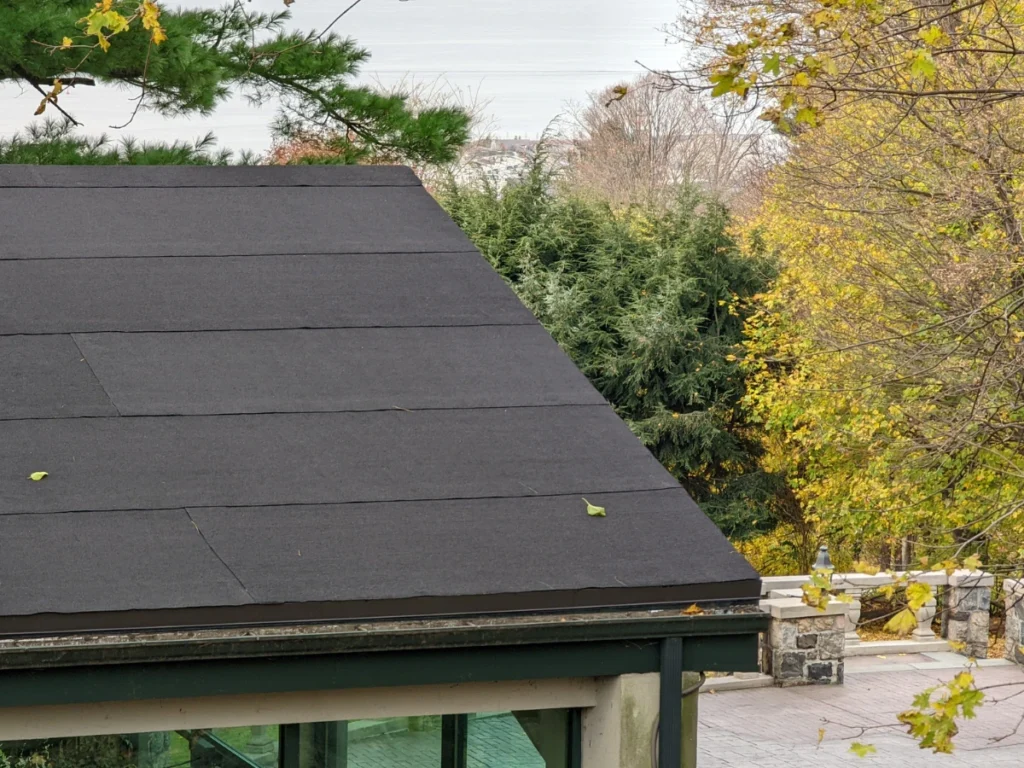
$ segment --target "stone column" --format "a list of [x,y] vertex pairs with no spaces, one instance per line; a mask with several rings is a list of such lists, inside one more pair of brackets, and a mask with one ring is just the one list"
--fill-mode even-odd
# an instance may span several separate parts
[[1005,606],[1005,658],[1020,664],[1024,664],[1024,579],[1005,579],[1003,583]]
[[969,657],[978,658],[987,658],[990,614],[991,592],[994,582],[994,576],[980,571],[957,570],[949,578],[948,603],[949,617],[948,621],[947,638],[950,642],[963,643],[964,647],[956,652]]
[[805,604],[798,598],[780,598],[760,601],[761,609],[769,613],[772,618],[764,663],[765,671],[773,676],[778,686],[789,686],[815,684],[839,684],[843,682],[847,605],[833,601],[822,611]]

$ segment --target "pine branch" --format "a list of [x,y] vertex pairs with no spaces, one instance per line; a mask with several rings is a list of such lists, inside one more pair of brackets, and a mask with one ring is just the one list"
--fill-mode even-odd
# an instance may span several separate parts
[[[58,104],[55,98],[52,98],[41,86],[37,79],[32,77],[18,66],[19,75],[43,96],[46,101],[51,104],[68,120],[74,125],[80,127],[82,124],[78,121]],[[45,85],[47,81],[42,81]]]

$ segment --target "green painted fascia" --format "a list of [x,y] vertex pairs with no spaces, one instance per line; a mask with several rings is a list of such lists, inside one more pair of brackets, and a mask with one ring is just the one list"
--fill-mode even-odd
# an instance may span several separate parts
[[489,647],[624,640],[658,639],[670,636],[715,638],[726,635],[766,632],[770,618],[760,610],[695,616],[655,613],[642,617],[534,617],[533,621],[522,620],[465,622],[449,626],[426,626],[421,624],[359,625],[327,628],[315,626],[293,627],[279,633],[228,629],[217,632],[60,639],[35,639],[26,642],[0,643],[0,671],[85,665],[289,656],[368,652],[394,652],[429,649],[485,648]]
[[664,637],[682,637],[685,669],[728,672],[757,670],[758,633],[767,627],[767,615],[750,613],[701,617],[663,617],[636,622],[616,621],[568,626],[551,624],[493,628],[467,636],[465,632],[408,634],[401,641],[393,635],[362,636],[345,633],[328,637],[316,634],[282,637],[270,645],[249,643],[238,638],[210,647],[198,642],[148,647],[144,644],[82,648],[80,652],[35,649],[34,664],[10,664],[9,651],[0,652],[5,668],[0,669],[0,707],[69,704],[173,698],[516,680],[610,676],[659,671],[659,644]]

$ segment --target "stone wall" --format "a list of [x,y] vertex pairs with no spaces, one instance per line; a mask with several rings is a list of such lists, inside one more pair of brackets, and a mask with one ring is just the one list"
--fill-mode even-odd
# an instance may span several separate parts
[[1024,609],[1024,580],[1005,579],[1003,583],[1003,587],[1005,598],[1005,658],[1020,664],[1024,664]]
[[957,649],[957,653],[974,658],[987,658],[990,619],[991,593],[995,581],[992,575],[978,571],[957,571],[949,577],[949,587],[947,591],[947,608],[948,612],[947,639],[954,643],[963,644],[963,648]]
[[832,603],[822,612],[805,604],[798,598],[767,599],[761,602],[762,609],[770,613],[772,620],[764,652],[764,670],[773,676],[777,685],[785,686],[819,684],[838,684],[843,682],[846,621],[846,606],[839,603]]

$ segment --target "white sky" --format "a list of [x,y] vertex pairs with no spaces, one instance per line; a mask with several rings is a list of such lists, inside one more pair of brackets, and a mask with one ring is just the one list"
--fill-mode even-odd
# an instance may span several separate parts
[[[494,135],[536,137],[570,100],[579,101],[592,91],[642,72],[636,60],[653,68],[673,67],[680,58],[680,48],[666,44],[663,28],[675,18],[679,0],[364,0],[334,28],[342,34],[352,36],[373,54],[364,74],[389,83],[410,74],[418,81],[432,81],[440,77],[463,91],[472,91],[491,101],[488,111],[496,121]],[[192,139],[213,130],[223,148],[265,150],[269,144],[268,126],[275,113],[272,108],[253,109],[241,100],[224,103],[212,116],[170,120],[144,112],[123,132],[108,127],[125,122],[131,111],[130,93],[100,87],[77,89],[63,98],[61,104],[85,124],[85,132],[151,139]],[[0,134],[10,134],[28,125],[40,97],[36,92],[11,84],[0,87]],[[321,29],[352,0],[297,0],[292,6],[293,24],[300,29]],[[281,0],[252,0],[253,9],[280,9]],[[186,7],[220,7],[224,0],[191,0]]]

